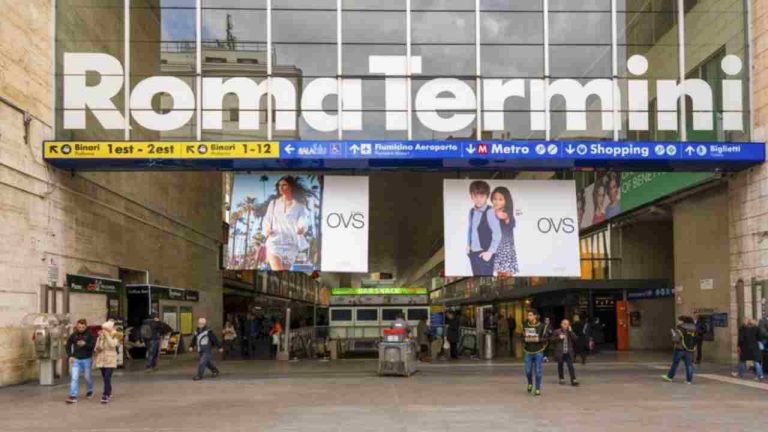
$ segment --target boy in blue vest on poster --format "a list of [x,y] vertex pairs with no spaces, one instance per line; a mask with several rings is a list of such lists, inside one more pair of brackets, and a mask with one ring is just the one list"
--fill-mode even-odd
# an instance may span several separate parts
[[502,235],[500,223],[488,201],[490,194],[490,185],[484,181],[478,180],[472,182],[469,188],[470,196],[474,205],[469,213],[467,253],[471,264],[473,276],[493,276],[495,255],[501,241]]

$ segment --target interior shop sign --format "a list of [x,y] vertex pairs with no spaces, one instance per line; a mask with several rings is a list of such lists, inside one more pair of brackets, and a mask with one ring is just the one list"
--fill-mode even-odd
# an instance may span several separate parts
[[[706,81],[692,77],[680,84],[675,80],[657,80],[654,87],[644,77],[648,71],[648,60],[640,54],[628,58],[627,69],[634,78],[627,79],[626,92],[612,79],[575,80],[571,79],[482,79],[481,113],[484,131],[504,131],[504,103],[511,98],[522,98],[529,105],[531,130],[546,130],[545,107],[558,97],[565,101],[567,130],[587,130],[588,100],[597,97],[600,103],[602,130],[613,130],[615,109],[628,108],[628,129],[640,131],[648,130],[650,122],[649,100],[657,99],[656,122],[658,130],[678,130],[678,101],[684,95],[691,98],[694,130],[713,130],[714,90]],[[239,129],[256,131],[261,127],[258,112],[261,100],[269,91],[275,99],[275,130],[296,131],[298,102],[305,122],[314,130],[329,132],[339,129],[357,131],[364,129],[362,79],[343,78],[340,85],[336,78],[317,78],[307,83],[299,98],[294,83],[287,78],[275,77],[260,80],[244,77],[202,77],[202,128],[207,129],[223,129],[224,96],[231,94],[237,95],[240,110]],[[106,129],[124,129],[125,119],[113,100],[124,87],[124,69],[118,58],[102,53],[64,53],[64,129],[83,129],[93,125],[86,125],[86,110],[91,110],[97,121]],[[190,121],[196,108],[194,88],[177,76],[151,76],[140,81],[132,88],[129,100],[130,114],[138,124],[150,130],[167,131],[178,129]],[[462,80],[447,77],[428,80],[416,92],[412,107],[421,123],[429,129],[440,132],[454,132],[467,128],[476,118],[478,99],[474,89]],[[371,55],[369,59],[369,72],[383,76],[386,116],[385,126],[388,131],[408,130],[407,79],[407,60],[405,56]],[[723,130],[743,131],[743,82],[739,79],[723,79],[722,84]],[[734,77],[743,71],[740,57],[728,54],[719,65],[726,76]],[[331,96],[340,98],[345,111],[340,122],[337,113],[323,111],[323,101]],[[155,112],[152,102],[157,95],[166,95],[172,99],[173,109],[166,112]],[[413,76],[422,72],[422,57],[412,56],[410,72]],[[86,74],[100,77],[90,86]],[[649,88],[656,88],[656,95],[649,95]]]

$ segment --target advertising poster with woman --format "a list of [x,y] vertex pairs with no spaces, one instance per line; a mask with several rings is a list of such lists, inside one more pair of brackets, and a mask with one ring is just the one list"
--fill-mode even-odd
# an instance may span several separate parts
[[265,173],[259,174],[236,175],[233,185],[229,218],[230,229],[226,265],[230,269],[248,269],[282,271],[312,271],[320,269],[321,178],[315,175]]
[[575,183],[571,181],[462,180],[444,180],[444,213],[446,276],[579,276],[578,223]]

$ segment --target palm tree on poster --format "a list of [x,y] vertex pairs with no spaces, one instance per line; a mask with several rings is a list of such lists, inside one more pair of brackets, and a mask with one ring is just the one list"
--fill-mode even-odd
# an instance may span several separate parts
[[232,263],[234,259],[236,252],[236,238],[240,233],[238,224],[242,222],[242,218],[240,212],[236,211],[232,211],[230,214],[230,235],[231,249],[229,262]]
[[256,204],[256,199],[247,195],[244,200],[244,201],[238,204],[238,210],[243,212],[246,216],[245,229],[244,233],[245,239],[243,255],[246,259],[249,255],[249,242],[251,235],[251,218],[253,214]]

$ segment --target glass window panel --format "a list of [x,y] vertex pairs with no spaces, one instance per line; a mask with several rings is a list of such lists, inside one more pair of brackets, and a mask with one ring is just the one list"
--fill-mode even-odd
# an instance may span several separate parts
[[342,15],[343,43],[368,43],[391,44],[406,44],[406,15],[404,12],[378,11],[374,12],[370,11],[343,11]]
[[[231,49],[237,49],[242,42],[266,42],[266,10],[242,9],[202,9],[202,38],[204,43],[213,44]],[[249,3],[250,6],[255,6],[255,3]]]
[[[545,130],[536,131],[531,130],[531,113],[526,111],[514,111],[496,112],[487,111],[483,113],[484,117],[483,128],[483,139],[513,140],[518,139],[545,139]],[[491,121],[491,116],[502,116],[503,126],[503,130],[494,130],[492,131],[488,129]],[[536,114],[544,115],[543,111]]]
[[300,44],[276,43],[273,43],[273,73],[278,74],[282,74],[277,69],[282,68],[293,69],[297,75],[301,75],[306,77],[335,75],[337,71],[337,46],[334,44]]
[[352,321],[352,309],[331,309],[331,321]]
[[202,8],[207,9],[205,8],[238,9],[266,9],[266,0],[202,0]]
[[342,8],[345,10],[349,9],[366,10],[396,10],[405,11],[406,7],[406,0],[391,0],[387,1],[375,0],[342,0]]
[[460,43],[473,44],[475,41],[475,17],[474,13],[468,12],[414,12],[411,14],[412,24],[412,43],[416,44],[421,43]]
[[378,309],[357,309],[357,318],[356,316],[357,321],[378,321]]
[[422,319],[429,319],[429,310],[425,308],[420,308],[418,309],[408,309],[407,314],[407,319],[410,321],[414,321]]
[[301,10],[322,9],[335,11],[337,8],[337,4],[336,0],[273,0],[272,5],[273,10],[286,9],[297,9]]
[[[151,110],[132,107],[132,115],[130,123],[131,130],[130,137],[133,140],[196,140],[195,115],[194,106],[189,109],[184,109],[175,105],[178,103],[167,93],[158,93],[153,98],[151,102]],[[167,131],[158,131],[145,128],[137,118],[140,115],[151,112],[162,115],[167,115],[173,112],[188,118],[184,124]],[[185,75],[174,74],[174,76],[182,81],[194,94],[195,90],[195,79],[193,75]],[[150,76],[136,75],[131,75],[131,90],[132,92],[138,84]],[[168,124],[161,120],[166,125]]]
[[[689,141],[748,141],[749,83],[746,37],[746,15],[743,2],[703,2],[691,1],[686,3],[685,24],[685,57],[686,77],[690,79],[700,79],[706,82],[712,91],[712,99],[697,100],[687,97],[686,114],[687,137]],[[742,86],[741,103],[727,108],[723,106],[723,83],[724,79],[741,80]],[[694,120],[708,120],[711,125],[703,124]]]
[[[549,7],[550,11],[565,11],[570,12],[593,11],[611,11],[611,0],[549,0]],[[623,2],[620,0],[617,3]]]
[[[240,110],[235,103],[224,103],[225,109],[217,111],[211,110],[203,110],[203,116],[210,113],[222,116],[222,127],[219,129],[202,129],[202,140],[230,140],[234,141],[243,140],[263,140],[267,139],[267,113],[263,110],[256,111],[252,110]],[[248,116],[256,116],[259,120],[259,128],[255,130],[251,129],[241,129],[240,122]]]
[[411,3],[412,10],[468,10],[475,11],[475,0],[412,0],[412,5]]
[[521,46],[515,45],[483,45],[481,48],[481,74],[486,77],[543,77],[544,73],[544,46],[526,45]]
[[[413,129],[412,135],[414,140],[476,140],[476,115],[475,111],[466,110],[460,111],[452,111],[442,110],[436,112],[436,115],[443,119],[453,119],[446,122],[451,124],[451,129],[457,129],[456,125],[465,123],[462,119],[467,118],[473,119],[468,125],[457,130],[445,131],[436,131],[431,127],[427,127],[424,123],[426,115],[431,117],[435,115],[432,111],[413,112],[413,117],[412,121]],[[463,121],[457,121],[460,117]]]
[[273,42],[311,42],[316,43],[325,42],[336,43],[337,39],[336,18],[336,11],[302,10],[274,10],[272,13],[272,31]]
[[543,44],[544,39],[543,26],[543,13],[536,13],[482,12],[480,16],[481,35],[480,36],[481,43],[486,44]]
[[362,119],[362,130],[343,130],[343,138],[349,140],[366,140],[373,139],[394,140],[407,138],[407,130],[388,130],[393,128],[387,126],[387,117],[399,116],[402,119],[407,119],[407,112],[403,111],[394,111],[386,112],[382,110],[369,110],[367,111],[345,111],[341,114],[346,118],[349,117],[354,118],[360,116]]
[[[338,123],[335,117],[338,112],[329,110],[327,111],[303,111],[297,120],[298,128],[298,133],[295,139],[300,140],[332,140],[338,138],[338,132],[335,127]],[[316,128],[317,119],[311,125],[306,117],[316,114],[324,114],[322,113],[332,116],[334,128],[332,131],[321,131]]]
[[663,0],[619,0],[617,3],[617,11],[629,11],[633,12],[642,11],[672,11],[677,10],[677,1]]
[[[107,0],[100,2],[83,2],[79,0],[61,0],[56,2],[55,18],[56,22],[56,51],[55,55],[56,67],[56,106],[63,109],[63,89],[64,75],[63,63],[64,53],[70,52],[87,53],[103,53],[114,57],[122,64],[124,60],[124,17],[122,0]],[[91,110],[85,112],[85,129],[64,129],[63,110],[56,110],[57,138],[71,140],[122,140],[124,135],[123,129],[117,130],[105,130],[96,118]],[[123,112],[123,95],[121,91],[111,99],[118,111]],[[100,79],[95,73],[86,75],[86,84],[90,86],[98,85]]]
[[610,78],[612,74],[611,46],[550,46],[550,73],[552,77],[563,78],[603,77]]
[[550,42],[552,45],[563,44],[569,45],[580,44],[611,44],[611,13],[550,13]]
[[480,0],[480,10],[483,11],[539,11],[543,10],[543,4],[542,0]]
[[[361,79],[362,95],[362,110],[384,110],[388,108],[386,105],[386,81],[382,78],[366,78]],[[405,78],[390,78],[390,86],[394,89],[390,93],[392,97],[396,97],[401,100],[406,100],[407,94],[407,88],[405,84]],[[389,107],[390,109],[397,110],[397,107]],[[400,84],[391,80],[399,80]],[[404,106],[399,109],[406,110]],[[354,107],[346,107],[349,109],[354,109]],[[395,92],[399,90],[400,94]]]
[[476,49],[475,45],[455,45],[436,44],[432,45],[412,45],[412,56],[422,56],[422,75],[443,76],[472,76],[476,75]]
[[404,316],[404,310],[401,308],[391,309],[393,308],[385,308],[383,309],[382,310],[382,320],[385,321],[391,321],[396,320],[399,314],[403,314]]
[[370,65],[370,57],[374,55],[381,56],[406,56],[406,45],[364,44],[344,44],[342,48],[342,70],[344,75],[368,75],[383,76],[383,74],[371,72]]

